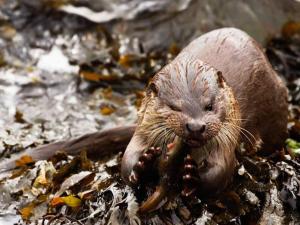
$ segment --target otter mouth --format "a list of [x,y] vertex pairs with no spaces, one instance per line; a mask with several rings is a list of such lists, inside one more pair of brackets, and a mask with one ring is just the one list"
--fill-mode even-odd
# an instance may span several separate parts
[[206,140],[192,139],[187,139],[185,140],[184,140],[187,145],[191,147],[200,147],[205,145],[207,141]]

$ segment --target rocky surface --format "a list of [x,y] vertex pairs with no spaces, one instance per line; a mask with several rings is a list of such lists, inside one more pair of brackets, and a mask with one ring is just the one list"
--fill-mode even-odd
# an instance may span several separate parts
[[245,156],[241,149],[234,185],[219,198],[189,202],[179,197],[170,201],[158,212],[142,217],[137,214],[138,206],[154,188],[151,184],[134,191],[122,184],[119,173],[119,155],[93,163],[83,154],[73,157],[60,154],[47,161],[34,162],[28,157],[23,157],[17,162],[20,168],[11,173],[0,173],[0,224],[20,223],[59,224],[159,224],[266,224],[270,221],[274,224],[299,224],[300,172],[299,152],[300,143],[300,54],[299,23],[293,22],[285,23],[291,20],[299,21],[299,2],[290,0],[283,2],[271,0],[245,2],[237,1],[196,1],[190,0],[168,1],[94,1],[80,0],[54,1],[20,0],[16,1],[0,1],[0,149],[1,161],[12,154],[30,148],[111,127],[134,123],[145,85],[150,77],[177,54],[180,48],[195,36],[214,28],[224,26],[235,26],[244,29],[261,42],[265,42],[266,52],[272,64],[284,80],[290,91],[290,100],[289,138],[285,149],[278,149],[272,156]]

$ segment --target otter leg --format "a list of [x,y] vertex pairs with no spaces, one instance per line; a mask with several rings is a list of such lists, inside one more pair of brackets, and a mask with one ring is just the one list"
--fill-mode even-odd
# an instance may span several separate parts
[[183,197],[187,197],[188,198],[193,197],[198,188],[199,183],[200,179],[199,181],[198,167],[197,164],[192,158],[189,153],[185,158],[184,161],[184,165],[183,178],[183,189],[181,193]]
[[129,177],[129,181],[132,183],[137,184],[141,179],[141,175],[145,173],[146,173],[152,169],[153,169],[153,165],[154,165],[157,158],[161,155],[161,151],[160,147],[155,147],[157,148],[152,147],[151,148],[147,150],[139,157],[139,161],[137,163],[133,168],[133,170],[130,176]]
[[161,152],[160,148],[155,148],[153,147],[149,149],[147,149],[146,145],[142,144],[140,138],[136,135],[135,134],[127,147],[123,157],[122,159],[121,172],[122,176],[126,182],[132,185],[136,185],[140,180],[142,174],[147,172],[148,171],[152,168],[154,163],[161,153]]

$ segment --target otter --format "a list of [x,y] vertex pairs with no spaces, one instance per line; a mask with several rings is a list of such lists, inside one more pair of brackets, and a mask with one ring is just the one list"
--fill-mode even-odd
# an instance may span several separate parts
[[[130,185],[136,185],[139,181],[141,174],[139,167],[143,167],[148,157],[155,166],[152,155],[148,150],[152,146],[158,146],[163,149],[177,137],[181,139],[189,149],[189,157],[193,159],[199,167],[197,171],[200,180],[201,190],[207,193],[217,193],[223,190],[231,180],[236,166],[236,150],[242,142],[247,152],[254,152],[260,149],[268,151],[281,147],[287,135],[287,119],[288,113],[287,90],[280,78],[272,68],[263,51],[255,40],[241,30],[233,28],[222,28],[205,34],[193,41],[179,53],[177,57],[154,76],[148,87],[139,112],[136,130],[123,156],[121,170],[124,180]],[[204,161],[205,167],[201,166]],[[146,206],[147,210],[152,207]]]
[[[168,177],[179,171],[184,171],[182,179],[186,180],[196,177],[203,193],[219,193],[231,181],[236,165],[236,150],[243,142],[246,151],[250,153],[259,150],[270,151],[281,147],[287,135],[287,117],[288,113],[287,90],[282,82],[268,61],[263,51],[255,40],[242,31],[234,28],[222,28],[205,34],[193,41],[169,64],[156,74],[148,86],[140,109],[136,126],[121,127],[85,135],[73,140],[68,140],[50,144],[33,149],[28,149],[22,153],[0,162],[0,172],[15,168],[19,156],[30,156],[35,160],[48,159],[58,151],[63,150],[72,155],[78,154],[82,149],[86,149],[89,157],[96,159],[125,150],[121,165],[121,174],[125,181],[132,186],[139,184],[140,176],[147,175],[144,166],[157,169],[161,179],[156,191],[141,207],[141,212],[150,212],[158,206],[168,191]],[[189,195],[195,190],[189,188],[182,193]],[[177,162],[183,160],[183,165]]]

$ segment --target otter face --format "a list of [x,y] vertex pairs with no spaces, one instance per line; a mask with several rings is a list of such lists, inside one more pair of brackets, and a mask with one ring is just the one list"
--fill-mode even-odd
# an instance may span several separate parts
[[225,83],[221,73],[204,63],[198,60],[191,61],[186,64],[187,60],[181,60],[178,58],[161,70],[153,79],[149,86],[148,94],[152,95],[151,106],[158,115],[163,118],[166,127],[177,135],[183,138],[185,142],[194,147],[201,146],[217,135],[221,128],[222,124],[226,119],[226,111],[227,99],[224,87]]

